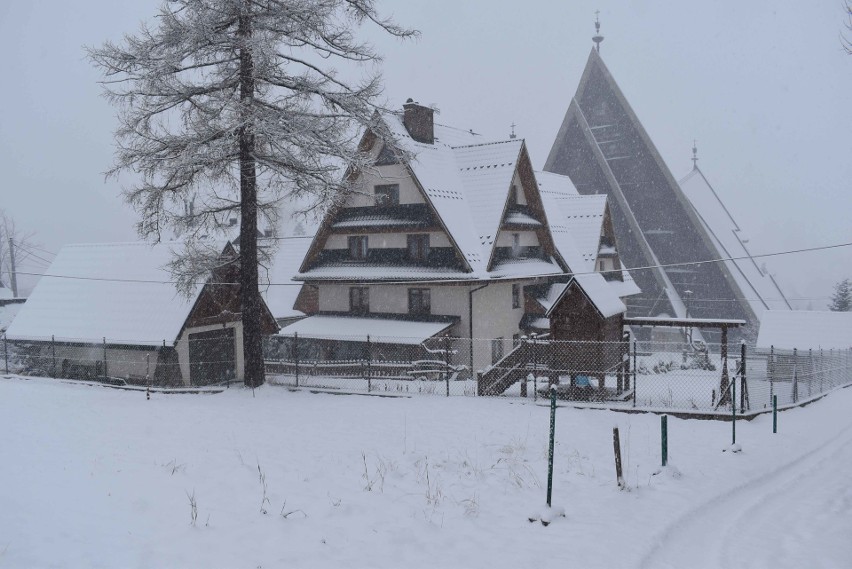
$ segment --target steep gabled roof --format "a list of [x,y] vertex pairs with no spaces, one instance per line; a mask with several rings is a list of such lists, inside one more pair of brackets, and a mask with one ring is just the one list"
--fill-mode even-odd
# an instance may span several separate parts
[[725,206],[700,169],[696,166],[692,171],[679,182],[680,186],[723,258],[731,258],[725,264],[754,312],[759,316],[766,310],[788,310],[792,308],[771,275],[760,268],[750,254],[746,245],[747,241],[741,229]]
[[176,341],[198,295],[188,299],[178,294],[166,266],[172,258],[172,251],[179,243],[148,244],[135,242],[102,244],[66,245],[59,252],[45,275],[41,279],[7,331],[8,338],[49,340],[53,335],[57,341],[101,342],[104,337],[112,344],[159,345]]
[[575,275],[567,284],[553,285],[547,296],[546,316],[550,316],[570,288],[576,286],[583,292],[603,318],[609,318],[625,312],[626,308],[622,301],[609,285],[609,284],[600,273]]
[[[641,316],[671,311],[677,316],[685,316],[684,296],[689,290],[693,295],[690,306],[690,316],[717,315],[734,318],[745,317],[756,324],[758,316],[727,265],[706,262],[721,257],[718,245],[674,178],[597,51],[592,49],[576,92],[569,105],[545,166],[545,170],[570,176],[581,194],[606,192],[612,199],[610,205],[622,259],[629,267],[650,267],[634,275],[644,291],[643,298],[633,301],[632,315]],[[699,265],[682,265],[691,261],[705,262]]]
[[[463,272],[409,267],[396,269],[362,264],[355,266],[308,267],[302,263],[299,279],[316,278],[336,280],[352,280],[360,277],[366,280],[399,279],[407,275],[419,279],[465,278],[480,279],[502,276],[524,276],[562,273],[562,268],[558,259],[540,260],[536,264],[525,259],[503,262],[493,267],[489,266],[493,257],[498,233],[505,214],[514,175],[524,163],[532,174],[523,140],[515,139],[484,143],[478,135],[438,124],[434,125],[435,140],[433,144],[417,142],[408,134],[400,114],[387,113],[380,116],[406,159],[404,164],[426,202],[466,265]],[[318,235],[310,249],[318,248],[324,237]],[[332,223],[328,217],[323,223],[323,227]],[[546,242],[550,244],[548,232]]]

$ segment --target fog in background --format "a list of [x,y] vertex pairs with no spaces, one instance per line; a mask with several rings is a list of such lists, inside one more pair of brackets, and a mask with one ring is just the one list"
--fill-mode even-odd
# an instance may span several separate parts
[[[840,37],[844,21],[843,2],[664,2],[456,0],[378,1],[381,11],[422,32],[420,40],[401,43],[364,28],[384,57],[385,98],[397,108],[409,97],[440,109],[437,121],[494,137],[507,137],[514,122],[518,136],[526,139],[534,165],[541,169],[578,83],[593,42],[595,10],[601,10],[602,57],[677,180],[690,171],[693,139],[697,139],[700,167],[746,234],[752,254],[852,242],[852,104],[852,57],[843,52]],[[112,161],[115,112],[101,96],[98,73],[86,60],[83,48],[136,31],[141,20],[152,20],[159,0],[89,0],[77,3],[47,1],[0,4],[0,47],[3,88],[0,92],[0,205],[24,231],[36,231],[35,242],[54,253],[65,243],[134,240],[136,216],[119,197],[120,183],[102,178]],[[799,307],[825,308],[835,282],[852,274],[852,247],[829,251],[777,257],[765,261]],[[31,258],[19,270],[37,273],[45,269],[45,260]],[[22,276],[18,279],[25,294],[36,281]]]

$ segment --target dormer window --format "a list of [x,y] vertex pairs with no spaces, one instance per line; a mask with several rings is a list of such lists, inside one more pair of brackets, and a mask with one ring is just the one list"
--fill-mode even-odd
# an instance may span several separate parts
[[399,205],[399,184],[387,184],[385,185],[378,185],[374,186],[375,204],[378,206],[388,206]]
[[512,257],[516,257],[520,256],[521,249],[520,240],[520,233],[512,233]]
[[517,186],[513,184],[511,187],[509,199],[509,205],[511,206],[518,205],[518,191]]
[[356,261],[364,261],[367,259],[368,249],[368,236],[349,236],[348,241],[349,255],[351,260]]

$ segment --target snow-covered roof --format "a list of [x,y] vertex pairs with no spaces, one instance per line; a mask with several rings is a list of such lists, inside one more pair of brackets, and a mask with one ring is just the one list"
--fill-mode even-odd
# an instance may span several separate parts
[[724,263],[758,319],[765,310],[790,310],[790,306],[771,275],[761,269],[750,255],[746,246],[747,240],[732,216],[700,170],[696,167],[678,183],[720,254],[726,258],[738,258]]
[[549,304],[545,312],[549,316],[569,288],[573,285],[579,286],[599,312],[603,318],[608,318],[625,312],[627,308],[613,289],[600,273],[576,274],[568,284],[554,285],[547,295],[545,302]]
[[170,344],[176,340],[192,308],[195,298],[188,299],[178,294],[166,267],[178,243],[162,243],[157,245],[136,242],[126,243],[67,245],[62,248],[23,306],[7,331],[8,337],[18,339],[48,339],[52,336],[61,341],[101,342],[104,337],[108,342],[136,345],[160,345],[164,340]]
[[762,315],[757,341],[757,348],[768,349],[773,346],[777,349],[791,349],[796,348],[800,350],[815,349],[852,349],[852,312],[811,311],[768,310]]
[[568,177],[546,172],[535,172],[536,178],[539,183],[541,197],[547,214],[551,232],[556,246],[572,272],[593,272],[599,252],[600,236],[606,208],[606,195],[579,195]]
[[23,303],[18,303],[17,302],[4,305],[0,305],[0,332],[1,332],[7,329],[23,306]]
[[269,309],[275,319],[279,319],[305,316],[302,312],[294,309],[294,305],[303,284],[292,280],[297,273],[304,257],[309,247],[313,236],[290,236],[280,240],[270,268],[266,270],[261,266],[259,273],[260,290]]
[[296,276],[302,281],[307,279],[321,281],[326,280],[357,281],[378,281],[399,280],[404,281],[412,279],[425,280],[466,280],[471,278],[470,273],[462,272],[452,267],[436,267],[411,264],[401,264],[389,265],[381,263],[370,263],[340,261],[324,263]]
[[300,320],[281,329],[278,335],[291,336],[296,334],[300,337],[307,338],[365,342],[368,335],[371,342],[379,343],[417,345],[434,336],[439,334],[455,324],[451,321],[419,321],[374,317],[356,317],[319,314]]

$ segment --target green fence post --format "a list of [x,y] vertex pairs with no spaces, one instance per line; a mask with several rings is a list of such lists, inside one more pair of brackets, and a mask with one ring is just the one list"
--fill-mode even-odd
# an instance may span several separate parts
[[548,458],[548,473],[547,496],[547,505],[549,509],[551,507],[552,499],[553,464],[554,460],[555,421],[556,405],[556,389],[555,385],[551,385],[550,390],[550,434]]
[[773,434],[777,433],[777,395],[772,395],[773,418]]
[[661,415],[661,447],[662,465],[663,467],[667,466],[668,445],[667,428],[667,415]]

